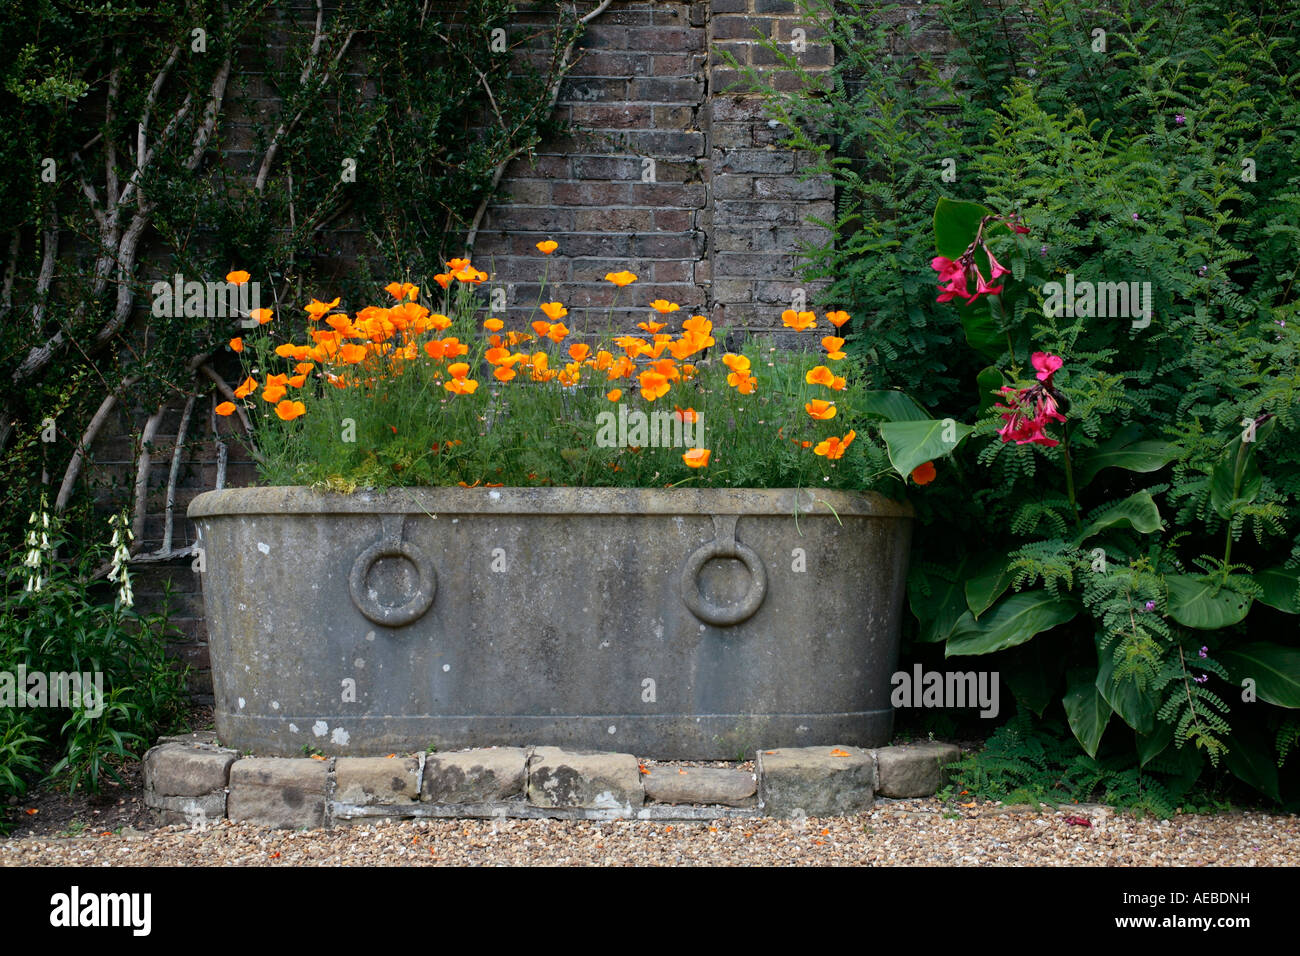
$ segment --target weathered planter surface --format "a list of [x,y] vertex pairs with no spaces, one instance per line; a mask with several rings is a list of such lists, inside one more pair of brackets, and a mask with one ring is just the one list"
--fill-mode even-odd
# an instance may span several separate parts
[[895,667],[911,527],[911,509],[875,495],[809,490],[424,488],[337,495],[276,486],[208,492],[194,499],[188,514],[199,525],[218,737],[225,746],[266,755],[301,755],[304,744],[338,756],[491,746],[542,745],[632,752],[660,759],[732,759],[757,747],[795,747],[832,741],[863,747],[883,746],[893,730],[889,679]]

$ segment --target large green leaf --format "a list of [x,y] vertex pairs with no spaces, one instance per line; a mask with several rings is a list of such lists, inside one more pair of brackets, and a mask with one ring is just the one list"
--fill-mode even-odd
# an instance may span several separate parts
[[1131,675],[1117,682],[1113,680],[1115,665],[1112,649],[1101,649],[1101,634],[1096,639],[1098,646],[1098,669],[1095,684],[1097,690],[1105,699],[1114,712],[1140,735],[1151,734],[1155,727],[1155,717],[1158,701],[1139,688]]
[[974,302],[968,304],[955,299],[959,310],[958,316],[963,328],[967,343],[975,350],[990,359],[997,359],[1005,350],[1006,336],[992,310],[992,302],[997,296],[982,296]]
[[963,439],[973,431],[973,427],[950,420],[925,419],[918,421],[900,421],[886,422],[880,426],[881,435],[885,441],[891,463],[897,472],[906,480],[914,469],[924,463],[949,455]]
[[1135,733],[1136,748],[1139,758],[1139,767],[1144,767],[1153,759],[1166,750],[1173,740],[1173,727],[1166,723],[1158,723],[1150,734]]
[[1080,531],[1075,540],[1076,546],[1093,535],[1109,527],[1126,524],[1141,533],[1150,533],[1160,530],[1162,523],[1158,507],[1149,493],[1140,492],[1120,501],[1090,522]]
[[1095,757],[1102,737],[1113,711],[1104,697],[1097,690],[1093,673],[1088,669],[1082,669],[1071,673],[1063,703],[1072,732],[1090,757]]
[[1253,501],[1262,487],[1262,474],[1255,460],[1255,442],[1243,442],[1239,437],[1229,446],[1228,455],[1213,468],[1210,486],[1210,503],[1219,517],[1227,519],[1242,506]]
[[929,572],[921,562],[912,563],[907,582],[909,605],[920,625],[917,639],[922,642],[931,643],[946,640],[960,617],[967,612],[964,590],[964,579],[971,559],[965,556],[951,574],[951,579]]
[[1300,708],[1300,648],[1285,646],[1269,642],[1257,642],[1217,652],[1215,656],[1228,670],[1236,684],[1248,678],[1254,680],[1257,697],[1269,703],[1286,708]]
[[1120,429],[1107,441],[1081,458],[1076,469],[1076,487],[1081,488],[1088,484],[1097,473],[1106,468],[1117,467],[1136,472],[1151,472],[1159,469],[1177,457],[1178,449],[1176,445],[1162,440],[1143,438],[1143,427],[1137,424],[1129,424]]
[[1042,632],[1072,619],[1079,611],[1078,605],[1068,600],[1055,597],[1043,589],[1011,594],[993,607],[977,622],[969,612],[959,620],[947,642],[944,656],[975,655],[991,653],[1021,644]]
[[1263,732],[1244,721],[1234,721],[1234,730],[1227,738],[1228,749],[1224,756],[1224,763],[1235,776],[1275,800],[1280,801],[1278,769],[1273,754],[1271,742]]
[[885,419],[887,421],[905,421],[930,420],[930,414],[905,392],[890,389],[869,391],[862,395],[856,406],[866,415]]
[[[935,247],[938,254],[954,260],[961,256],[974,239],[982,219],[993,214],[992,210],[978,203],[941,198],[937,201],[934,216]],[[986,235],[994,234],[991,229],[986,229]],[[999,226],[1005,232],[1005,226]],[[989,275],[986,267],[985,276]]]
[[1224,628],[1240,622],[1248,613],[1252,600],[1250,596],[1221,587],[1215,582],[1202,576],[1179,574],[1167,574],[1165,580],[1168,590],[1167,609],[1170,617],[1182,625],[1196,629],[1213,630]]
[[977,569],[973,575],[967,579],[965,586],[966,601],[973,616],[977,620],[1010,586],[1014,578],[1014,572],[1009,569],[1006,557],[999,553],[975,563]]
[[979,372],[976,378],[979,405],[977,415],[981,417],[995,404],[999,401],[998,390],[1006,383],[1002,372],[995,366],[989,366]]
[[1010,649],[999,656],[999,673],[1018,703],[1027,707],[1040,717],[1054,700],[1065,666],[1064,642],[1056,640],[1056,635],[1049,633]]
[[1279,567],[1265,570],[1253,575],[1253,579],[1263,589],[1256,599],[1261,603],[1292,614],[1300,614],[1300,600],[1297,596],[1300,585],[1300,569],[1288,569]]

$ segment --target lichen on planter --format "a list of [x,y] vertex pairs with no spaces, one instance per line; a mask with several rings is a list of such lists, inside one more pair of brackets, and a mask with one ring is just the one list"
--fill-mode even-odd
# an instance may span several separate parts
[[889,676],[895,668],[912,510],[878,495],[804,489],[404,488],[337,496],[289,486],[213,491],[196,497],[188,512],[199,528],[218,737],[228,746],[267,755],[300,755],[305,745],[334,755],[490,746],[544,745],[634,752],[660,759],[731,759],[758,746],[789,747],[834,740],[862,747],[883,745],[892,731]]

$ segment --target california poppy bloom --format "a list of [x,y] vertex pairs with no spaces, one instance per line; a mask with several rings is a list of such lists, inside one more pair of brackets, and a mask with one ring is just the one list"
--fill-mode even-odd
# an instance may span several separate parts
[[653,401],[669,392],[670,386],[667,376],[652,370],[646,370],[641,373],[639,380],[643,397],[648,401]]
[[546,240],[536,244],[536,247],[545,255],[549,255],[559,247],[557,242],[550,240]]
[[226,281],[237,286],[241,286],[249,281],[251,275],[247,272],[242,270],[236,270],[227,274]]
[[637,280],[638,276],[626,270],[615,273],[608,273],[605,277],[606,280],[621,288]]
[[251,318],[257,320],[260,325],[266,324],[272,320],[274,316],[273,310],[267,308],[252,309],[249,314]]
[[494,377],[503,382],[508,382],[515,378],[517,374],[514,369],[503,365],[495,368],[493,373]]
[[[539,308],[547,317],[553,321],[560,319],[568,314],[567,310],[562,303],[557,302],[540,303]],[[547,334],[543,331],[537,333],[541,335]],[[533,323],[535,327],[539,323]]]
[[817,420],[828,420],[832,418],[836,415],[837,411],[836,407],[833,403],[818,399],[815,399],[805,405],[805,409],[811,417]]
[[243,398],[255,391],[259,387],[257,382],[254,378],[250,376],[234,391],[235,398]]
[[304,404],[299,401],[293,401],[285,400],[280,402],[275,406],[275,411],[278,417],[285,421],[290,421],[304,414],[306,410]]
[[839,360],[846,357],[846,353],[841,350],[845,342],[845,338],[834,336],[827,336],[822,339],[821,344],[828,351],[828,360]]
[[622,389],[614,389],[607,393],[606,398],[612,402],[617,402],[622,396]]
[[805,311],[799,312],[792,310],[785,310],[781,316],[784,325],[797,331],[803,331],[814,327],[816,323],[816,317],[814,313]]
[[304,309],[314,320],[318,320],[331,310],[338,306],[340,299],[336,298],[329,303],[325,303],[313,298],[312,300]]
[[498,332],[502,330],[504,326],[504,322],[497,318],[490,318],[484,321],[483,325],[485,329],[491,332]]
[[286,394],[287,390],[284,385],[273,385],[263,389],[261,398],[270,403],[276,403],[283,399]]
[[478,383],[471,379],[457,377],[450,380],[444,384],[444,388],[454,394],[472,394],[476,389]]
[[826,366],[817,366],[806,373],[805,380],[808,384],[832,385],[835,379],[834,375]]
[[711,453],[709,449],[692,448],[682,455],[683,460],[687,466],[694,468],[699,468],[707,466]]
[[223,416],[229,416],[236,410],[236,406],[233,402],[227,401],[216,406],[215,410],[216,414]]
[[851,430],[842,439],[837,436],[832,436],[818,444],[814,449],[815,455],[824,456],[831,460],[835,460],[841,458],[856,436],[856,432]]
[[826,319],[835,327],[839,329],[851,319],[850,315],[846,311],[839,310],[830,312],[825,314]]
[[366,346],[350,343],[341,346],[338,353],[340,361],[346,364],[356,364],[364,361],[367,353]]
[[229,342],[230,347],[234,352],[238,353],[243,351],[243,342],[242,337],[231,338]]
[[587,344],[574,343],[569,346],[568,353],[573,360],[581,362],[587,358],[591,348]]
[[668,314],[680,310],[680,305],[668,301],[663,299],[658,299],[650,302],[650,307],[661,314]]

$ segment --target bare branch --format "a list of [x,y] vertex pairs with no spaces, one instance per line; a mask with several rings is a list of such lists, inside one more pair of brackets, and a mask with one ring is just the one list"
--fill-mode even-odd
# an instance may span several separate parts
[[151,447],[166,408],[165,401],[156,410],[146,422],[142,433],[135,480],[132,525],[133,538],[137,543],[142,541],[146,517],[146,502],[148,490],[148,479],[152,454]]
[[165,512],[164,537],[159,553],[171,551],[174,523],[174,512],[177,482],[183,455],[184,443],[197,395],[192,392],[189,396],[184,407],[176,436],[167,486]]
[[231,68],[231,58],[229,53],[213,82],[208,102],[205,108],[203,121],[196,133],[193,142],[193,148],[189,159],[186,164],[186,168],[192,171],[197,169],[200,163],[208,142],[215,127],[224,96]]
[[[257,193],[263,192],[268,177],[283,140],[296,126],[304,114],[306,107],[298,111],[291,120],[279,124],[260,166],[255,181],[254,188]],[[305,87],[315,70],[323,38],[323,8],[318,0],[316,30],[309,55],[300,78],[300,87]],[[317,90],[327,86],[333,71],[337,69],[356,33],[356,29],[349,31],[342,44],[332,59],[330,67],[325,71],[317,85]]]
[[235,396],[233,391],[223,378],[206,364],[201,364],[198,370],[209,378],[224,397],[236,405],[236,412],[246,433],[251,441],[248,447],[249,452],[256,461],[264,463],[264,459],[260,452],[251,442],[254,432],[240,399]]
[[57,211],[52,201],[48,206],[46,228],[43,234],[43,252],[41,268],[38,275],[32,312],[33,328],[39,333],[44,324],[44,316],[50,287],[52,283],[59,245],[59,221]]
[[57,514],[65,509],[70,498],[88,450],[119,399],[119,394],[140,380],[139,375],[129,375],[123,379],[117,390],[107,395],[91,420],[81,440],[75,449],[65,472],[54,506],[54,510]]

